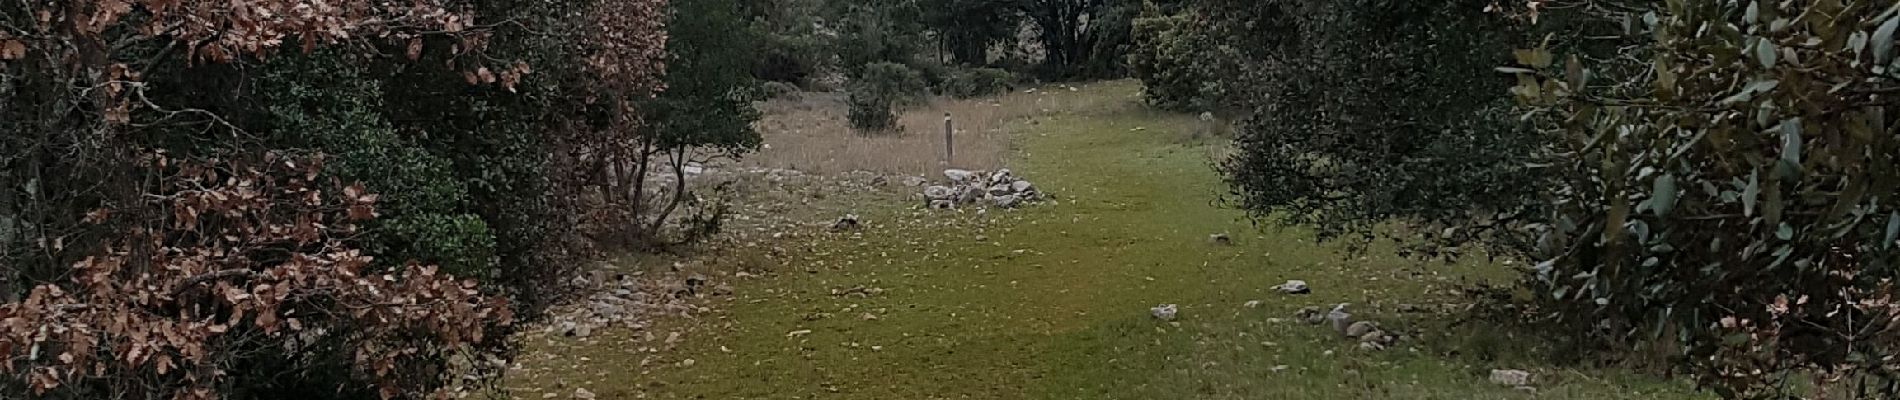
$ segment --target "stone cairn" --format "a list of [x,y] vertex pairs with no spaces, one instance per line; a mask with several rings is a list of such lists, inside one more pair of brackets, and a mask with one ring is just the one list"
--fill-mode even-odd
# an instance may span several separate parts
[[1015,177],[1009,169],[1000,169],[994,172],[951,169],[944,171],[944,175],[949,181],[947,185],[933,185],[924,187],[923,196],[930,209],[951,209],[973,206],[977,207],[1016,208],[1028,203],[1042,200],[1046,198],[1031,182]]

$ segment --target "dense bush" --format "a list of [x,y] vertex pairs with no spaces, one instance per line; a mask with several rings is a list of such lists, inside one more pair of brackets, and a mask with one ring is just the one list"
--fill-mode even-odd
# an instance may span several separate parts
[[382,218],[367,227],[367,237],[359,242],[383,267],[392,267],[411,260],[438,265],[456,275],[470,277],[491,277],[496,264],[493,235],[479,216],[466,212],[467,188],[456,172],[450,155],[439,155],[413,137],[401,136],[385,118],[382,89],[362,66],[366,63],[351,61],[348,56],[326,51],[320,54],[281,57],[264,64],[259,81],[250,87],[265,105],[264,130],[273,134],[271,147],[304,149],[336,155],[328,170],[346,181],[358,181],[387,193],[382,199]]
[[918,72],[901,64],[891,63],[874,63],[864,67],[848,86],[848,104],[847,117],[852,126],[862,132],[884,132],[897,128],[896,108],[917,104],[927,95],[928,88]]
[[[586,233],[649,226],[605,219],[577,199],[632,186],[632,177],[604,165],[624,165],[633,143],[690,143],[647,131],[641,102],[652,98],[663,60],[659,1],[497,2],[452,5],[428,1],[398,5],[353,2],[311,9],[290,3],[163,2],[5,3],[0,10],[0,131],[32,133],[0,136],[0,311],[0,398],[39,391],[52,398],[376,398],[432,396],[466,376],[493,377],[484,367],[508,355],[509,312],[534,312],[549,303],[592,251]],[[446,273],[494,278],[483,286]],[[508,23],[474,26],[476,20]]]
[[[762,80],[803,85],[811,83],[810,78],[834,71],[837,67],[835,57],[836,36],[824,31],[826,0],[751,0],[744,3],[744,17],[748,18],[758,41],[755,47],[758,52],[752,68],[753,76]],[[733,29],[741,25],[732,25],[725,28]]]
[[943,83],[941,91],[944,95],[960,98],[970,98],[994,95],[1009,92],[1015,83],[1015,75],[1005,70],[990,68],[976,68],[961,71],[951,74],[950,78]]
[[105,249],[74,264],[71,284],[36,286],[24,300],[0,306],[0,392],[51,399],[133,398],[142,399],[285,398],[317,395],[332,398],[417,398],[449,395],[462,376],[495,376],[511,318],[506,302],[480,294],[476,282],[458,280],[430,266],[405,266],[396,271],[376,272],[369,257],[348,245],[359,223],[373,218],[378,197],[357,186],[337,188],[320,174],[321,159],[292,157],[273,152],[258,160],[205,163],[171,159],[163,153],[146,153],[136,164],[165,178],[144,191],[158,196],[140,205],[92,214],[85,223],[106,226],[142,225],[152,229],[130,231],[108,241]]
[[[1674,365],[1727,398],[1792,398],[1808,390],[1848,390],[1848,398],[1900,396],[1895,352],[1900,350],[1900,308],[1892,301],[1900,217],[1890,199],[1900,196],[1892,115],[1896,40],[1900,18],[1885,4],[1686,1],[1644,2],[1538,1],[1504,7],[1473,0],[1436,3],[1347,0],[1308,2],[1206,0],[1200,12],[1164,14],[1141,22],[1142,48],[1132,60],[1158,103],[1173,105],[1236,99],[1254,115],[1241,126],[1237,155],[1223,163],[1237,203],[1265,219],[1315,226],[1323,237],[1393,235],[1409,249],[1450,256],[1477,245],[1494,254],[1532,259],[1514,296],[1516,314],[1585,349],[1633,350],[1640,342],[1674,345]],[[1201,33],[1237,47],[1243,74],[1213,74],[1177,67],[1207,52]],[[1209,94],[1191,84],[1209,75],[1235,92]],[[1521,109],[1499,103],[1514,98]]]
[[1129,73],[1143,82],[1145,98],[1153,105],[1166,109],[1185,111],[1209,111],[1243,107],[1233,103],[1245,100],[1229,91],[1243,72],[1241,64],[1245,56],[1225,40],[1216,19],[1198,8],[1169,12],[1157,7],[1150,7],[1133,24],[1133,45],[1128,55]]
[[1337,0],[1316,3],[1292,1],[1255,2],[1252,11],[1225,15],[1269,18],[1252,24],[1252,29],[1275,29],[1248,51],[1252,72],[1221,82],[1242,95],[1251,117],[1241,122],[1235,143],[1240,151],[1221,165],[1235,191],[1231,200],[1262,218],[1314,226],[1323,237],[1372,238],[1375,227],[1395,219],[1419,225],[1423,240],[1410,242],[1429,254],[1457,251],[1450,240],[1488,233],[1484,228],[1508,223],[1535,205],[1548,181],[1528,164],[1542,154],[1543,138],[1513,122],[1508,101],[1495,94],[1509,85],[1492,70],[1522,37],[1506,20],[1482,11],[1487,1],[1391,2],[1376,0]]
[[1683,364],[1703,384],[1730,398],[1793,398],[1805,374],[1817,382],[1838,381],[1852,399],[1900,397],[1900,306],[1893,302],[1900,233],[1900,162],[1900,142],[1894,141],[1896,69],[1895,33],[1900,17],[1885,3],[1672,1],[1625,28],[1616,23],[1623,15],[1576,7],[1601,28],[1580,37],[1626,45],[1568,50],[1553,46],[1519,50],[1510,69],[1520,83],[1509,90],[1539,127],[1560,140],[1554,148],[1566,160],[1547,167],[1564,181],[1564,190],[1552,192],[1552,223],[1539,228],[1539,264],[1526,283],[1540,293],[1537,312],[1589,339],[1614,344],[1659,336],[1680,345]]

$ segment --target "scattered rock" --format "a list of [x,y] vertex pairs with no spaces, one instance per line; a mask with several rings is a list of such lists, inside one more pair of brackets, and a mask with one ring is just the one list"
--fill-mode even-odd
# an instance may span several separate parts
[[1258,308],[1262,303],[1261,301],[1257,300],[1249,300],[1242,305],[1247,308]]
[[1323,312],[1317,307],[1305,307],[1294,314],[1295,319],[1311,325],[1317,325],[1325,322],[1327,314]]
[[1492,383],[1505,386],[1520,387],[1525,387],[1530,385],[1532,376],[1529,372],[1521,370],[1505,369],[1495,369],[1491,371],[1489,379]]
[[1010,191],[1021,194],[1035,193],[1035,189],[1034,185],[1028,181],[1019,180],[1010,184]]
[[713,287],[710,294],[714,296],[728,296],[733,293],[733,289],[730,285],[722,283]]
[[1385,347],[1382,343],[1378,342],[1369,342],[1360,342],[1359,347],[1361,350],[1370,351],[1380,351],[1385,349]]
[[863,229],[858,215],[854,214],[847,214],[846,216],[842,217],[832,224],[831,230],[836,231],[858,230]]
[[1213,234],[1209,235],[1209,241],[1214,244],[1226,246],[1234,244],[1228,234],[1220,233],[1222,234]]
[[951,209],[955,208],[955,202],[948,200],[935,200],[930,202],[930,209],[943,210]]
[[1281,285],[1274,286],[1273,289],[1279,292],[1287,294],[1311,294],[1310,288],[1306,282],[1302,280],[1289,280]]
[[957,190],[944,186],[930,186],[925,188],[924,193],[926,198],[933,201],[944,200],[950,200],[955,198],[957,194]]
[[915,187],[924,185],[928,183],[930,179],[920,176],[908,176],[903,179],[904,185],[908,187]]
[[591,400],[596,398],[596,395],[584,388],[577,388],[573,394],[571,398],[582,400]]
[[958,183],[964,183],[972,180],[977,174],[972,171],[957,169],[948,169],[942,172],[950,181]]
[[1353,322],[1352,315],[1344,311],[1347,304],[1342,303],[1335,306],[1326,316],[1326,320],[1331,323],[1332,329],[1339,335],[1345,336]]
[[1391,342],[1391,336],[1382,331],[1375,330],[1364,334],[1359,337],[1360,342],[1376,342],[1382,344],[1386,344]]
[[578,324],[573,330],[569,332],[570,336],[581,338],[586,338],[591,336],[592,328],[590,325],[584,324]]
[[1014,208],[1020,205],[1022,201],[1021,198],[1015,195],[1004,195],[1000,196],[992,197],[991,201],[999,208]]
[[1163,304],[1158,306],[1151,308],[1151,314],[1155,318],[1165,321],[1173,321],[1177,315],[1177,306],[1174,304]]
[[1351,324],[1343,334],[1348,337],[1357,338],[1365,337],[1370,334],[1378,333],[1378,329],[1377,324],[1370,321],[1359,321]]
[[1401,304],[1397,305],[1397,311],[1404,313],[1410,313],[1425,312],[1426,310],[1419,306],[1412,304],[1406,303],[1408,304]]

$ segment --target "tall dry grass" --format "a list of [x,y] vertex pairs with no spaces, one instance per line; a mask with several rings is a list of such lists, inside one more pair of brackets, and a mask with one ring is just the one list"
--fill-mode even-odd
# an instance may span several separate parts
[[[811,173],[837,173],[863,170],[881,173],[933,176],[944,168],[989,169],[1007,167],[1012,122],[1036,115],[1099,106],[1101,99],[1094,99],[1062,86],[1049,86],[1032,91],[1019,91],[995,97],[965,100],[939,99],[904,112],[899,118],[900,132],[864,134],[850,128],[846,119],[846,105],[842,93],[803,93],[792,99],[776,99],[760,104],[764,116],[758,124],[767,147],[741,160],[743,165],[755,167],[793,169]],[[954,160],[944,163],[944,116],[947,111],[954,122]]]

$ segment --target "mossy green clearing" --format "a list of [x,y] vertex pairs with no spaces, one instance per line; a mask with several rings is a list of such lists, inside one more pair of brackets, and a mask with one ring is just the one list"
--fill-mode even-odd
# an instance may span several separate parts
[[[1191,117],[1148,110],[1138,104],[1138,84],[1109,82],[1049,93],[1050,109],[1041,116],[1012,124],[1019,146],[1013,169],[1059,200],[1017,211],[925,216],[958,221],[959,230],[890,223],[920,213],[905,202],[862,213],[873,224],[864,234],[820,238],[808,255],[812,265],[785,265],[767,278],[736,282],[738,296],[711,304],[716,313],[665,326],[686,332],[679,347],[659,353],[637,352],[638,341],[601,338],[585,344],[559,338],[532,351],[557,353],[553,359],[527,362],[578,365],[538,379],[585,386],[602,398],[1079,399],[1652,399],[1702,398],[1683,384],[1611,370],[1569,370],[1538,362],[1531,343],[1492,348],[1510,339],[1463,340],[1435,331],[1453,316],[1397,313],[1395,304],[1435,304],[1457,300],[1441,292],[1465,279],[1510,278],[1504,266],[1485,264],[1422,264],[1375,250],[1350,257],[1334,246],[1315,245],[1301,229],[1256,228],[1239,212],[1214,204],[1224,186],[1210,166],[1216,141],[1189,138],[1201,122]],[[1425,337],[1371,353],[1321,327],[1291,321],[1293,310],[1349,302],[1358,315]],[[1535,392],[1490,384],[1485,377],[1490,368],[1524,368],[1538,374]],[[1310,296],[1281,295],[1269,288],[1288,279],[1305,279],[1315,290]],[[1162,302],[1180,305],[1178,323],[1156,321],[1147,310]],[[884,289],[868,297],[833,295],[834,290],[856,286]],[[1212,233],[1232,234],[1235,246],[1219,246],[1208,242]],[[516,398],[540,398],[540,392],[521,392]],[[551,388],[545,381],[512,384]]]

